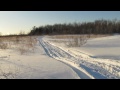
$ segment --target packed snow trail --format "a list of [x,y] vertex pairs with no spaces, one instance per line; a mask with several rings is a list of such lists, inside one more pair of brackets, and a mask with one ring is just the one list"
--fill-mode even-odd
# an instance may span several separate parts
[[57,47],[51,45],[47,42],[45,42],[41,39],[43,38],[39,38],[39,43],[41,44],[45,51],[47,55],[58,60],[62,62],[73,69],[78,75],[80,78],[85,79],[94,79],[94,77],[92,76],[83,69],[79,67],[78,68],[74,62],[78,60],[73,56],[61,49],[60,49]]
[[88,55],[84,55],[80,53],[76,53],[76,50],[75,52],[72,50],[68,50],[65,48],[59,46],[59,48],[57,45],[53,44],[47,40],[42,39],[44,38],[39,38],[39,42],[42,46],[47,54],[47,55],[60,61],[64,63],[73,69],[80,77],[81,78],[87,78],[85,79],[89,78],[104,79],[115,79],[120,78],[120,62],[118,61],[113,60],[101,59],[89,57]]

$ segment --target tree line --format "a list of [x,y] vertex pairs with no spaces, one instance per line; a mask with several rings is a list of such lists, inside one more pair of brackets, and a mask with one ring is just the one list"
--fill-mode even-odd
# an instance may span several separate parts
[[58,35],[65,34],[107,34],[120,33],[120,21],[115,19],[113,20],[105,20],[101,19],[103,20],[96,20],[93,22],[89,22],[75,23],[77,22],[73,23],[71,23],[65,24],[67,23],[61,24],[48,25],[42,26],[37,27],[35,26],[33,27],[28,34],[29,35],[56,35],[60,34]]

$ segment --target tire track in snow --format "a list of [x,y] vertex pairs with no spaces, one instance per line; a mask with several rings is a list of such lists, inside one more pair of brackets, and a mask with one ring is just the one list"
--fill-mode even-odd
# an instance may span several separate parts
[[[90,77],[93,77],[97,79],[119,79],[120,77],[120,63],[119,61],[111,60],[96,58],[90,57],[89,55],[85,55],[82,53],[77,53],[70,50],[66,48],[57,46],[57,44],[54,44],[48,41],[48,40],[46,41],[42,40],[42,38],[39,39],[43,41],[42,42],[47,50],[49,51],[53,51],[52,54],[49,52],[50,53],[49,55],[53,58],[54,58],[63,62],[65,62],[70,65],[76,68],[77,68],[81,69],[79,70],[85,73],[89,76],[90,74]],[[64,53],[63,57],[61,54],[63,54]],[[56,54],[59,53],[58,56]],[[54,56],[56,55],[56,57]],[[68,58],[67,56],[68,54]],[[78,65],[75,65],[76,64]]]
[[57,48],[62,50],[66,52],[72,56],[74,57],[73,62],[79,65],[79,67],[83,68],[84,69],[91,75],[95,78],[98,79],[120,79],[120,63],[119,61],[104,59],[98,58],[94,58],[88,55],[86,55],[80,52],[79,53],[75,51],[74,53],[73,50],[58,46],[56,45],[58,44],[53,44],[51,41],[50,43],[48,39],[47,41],[44,42],[48,42],[49,45],[54,47],[58,47]]
[[56,59],[65,64],[71,68],[77,73],[80,78],[85,79],[94,79],[94,77],[92,76],[83,69],[79,67],[76,66],[75,63],[76,62],[78,61],[76,58],[63,50],[57,47],[53,46],[48,43],[43,41],[42,38],[43,37],[39,38],[39,42],[44,49],[47,55],[51,57]]

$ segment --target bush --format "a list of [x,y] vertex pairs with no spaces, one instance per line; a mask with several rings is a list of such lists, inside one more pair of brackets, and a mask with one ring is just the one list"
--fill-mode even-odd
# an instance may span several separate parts
[[29,36],[27,37],[22,37],[19,42],[20,42],[18,46],[18,50],[20,51],[21,55],[29,52],[34,52],[35,46],[35,45],[37,42],[35,38]]
[[6,43],[0,43],[0,49],[8,49],[8,44]]
[[72,36],[71,36],[67,42],[67,44],[66,45],[70,47],[80,47],[87,43],[87,40],[90,38],[86,35],[81,35],[76,37]]

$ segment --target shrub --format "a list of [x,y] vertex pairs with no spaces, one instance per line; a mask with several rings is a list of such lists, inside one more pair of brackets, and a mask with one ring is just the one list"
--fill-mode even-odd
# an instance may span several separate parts
[[67,44],[66,45],[70,47],[80,47],[87,43],[87,40],[90,38],[86,35],[81,35],[76,37],[72,36],[71,36],[67,42]]
[[8,44],[6,43],[0,43],[0,49],[7,49],[8,48]]

